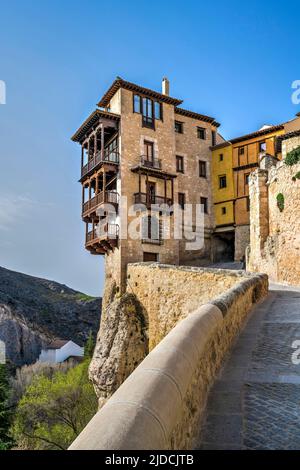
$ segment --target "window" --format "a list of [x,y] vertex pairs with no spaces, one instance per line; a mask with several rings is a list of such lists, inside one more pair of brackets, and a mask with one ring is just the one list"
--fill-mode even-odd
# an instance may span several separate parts
[[239,147],[238,150],[238,154],[240,155],[244,155],[245,152],[243,151],[245,150],[244,147]]
[[222,214],[223,215],[225,215],[227,211],[226,208],[227,207],[223,207],[221,208]]
[[206,129],[201,127],[197,127],[197,137],[200,139],[205,140],[206,138]]
[[219,188],[222,189],[227,187],[227,182],[226,175],[222,175],[224,176],[219,176]]
[[143,255],[143,261],[146,262],[158,262],[158,253],[144,252]]
[[154,143],[149,141],[144,140],[144,155],[145,159],[149,162],[153,162],[154,158]]
[[159,241],[160,239],[160,229],[159,220],[154,216],[146,216],[142,218],[141,223],[141,236],[142,240],[146,240]]
[[133,97],[133,109],[134,113],[141,113],[141,97],[138,95],[134,94]]
[[248,196],[246,199],[246,209],[248,213],[250,210],[250,199]]
[[183,193],[178,193],[178,203],[180,206],[182,210],[184,210],[185,204],[185,194]]
[[206,214],[208,213],[208,199],[205,197],[201,197],[200,199],[200,203],[202,207],[202,211]]
[[175,132],[178,133],[182,134],[183,132],[183,123],[178,121],[175,121]]
[[184,158],[181,156],[176,156],[176,171],[182,173],[184,173]]
[[147,127],[154,127],[154,118],[158,120],[162,120],[162,103],[155,101],[154,103],[152,99],[143,97],[137,94],[133,94],[133,113],[142,113],[143,117],[143,125]]
[[249,185],[250,177],[250,173],[246,174],[245,175],[245,185]]
[[212,146],[215,146],[216,144],[216,131],[212,131]]
[[159,102],[154,102],[154,109],[155,119],[160,120],[162,120],[162,104]]
[[142,122],[144,127],[154,128],[153,103],[152,99],[146,98],[142,98],[142,113],[143,117]]
[[219,161],[223,161],[224,158],[223,154],[220,154],[219,157]]
[[264,141],[260,142],[259,143],[259,152],[261,153],[265,153],[266,151],[266,142]]
[[199,161],[199,176],[202,177],[206,178],[207,174],[206,169],[206,162],[204,161]]

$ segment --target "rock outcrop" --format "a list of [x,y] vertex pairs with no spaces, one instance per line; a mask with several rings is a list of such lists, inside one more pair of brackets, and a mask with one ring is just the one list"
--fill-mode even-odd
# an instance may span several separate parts
[[120,298],[115,299],[106,309],[101,320],[101,325],[93,358],[90,367],[90,377],[94,385],[99,401],[100,408],[106,401],[132,372],[145,357],[148,353],[147,320],[145,313],[140,303],[134,295],[127,293]]
[[11,271],[0,267],[0,340],[4,341],[6,346],[6,357],[13,365],[18,366],[35,362],[39,355],[43,345],[56,338],[70,339],[83,346],[91,330],[96,335],[99,325],[101,310],[101,299],[89,297],[64,285],[51,281]]

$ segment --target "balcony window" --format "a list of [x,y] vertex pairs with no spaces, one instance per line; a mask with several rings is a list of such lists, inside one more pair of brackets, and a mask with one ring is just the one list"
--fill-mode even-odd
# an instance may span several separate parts
[[197,137],[202,140],[205,140],[206,138],[206,129],[201,127],[197,127]]
[[181,156],[176,156],[176,171],[182,173],[184,173],[184,158]]
[[133,97],[133,109],[134,113],[141,113],[141,97],[138,95],[134,94]]
[[175,121],[175,132],[181,134],[183,134],[183,123],[178,121]]
[[202,177],[206,178],[207,174],[206,167],[206,162],[204,161],[199,161],[199,176]]
[[162,120],[162,104],[159,102],[154,102],[154,111],[155,119],[158,120]]
[[154,128],[154,117],[153,102],[151,99],[147,98],[143,98],[142,101],[142,122],[144,127]]
[[208,198],[204,197],[201,197],[200,199],[200,203],[202,207],[202,212],[206,214],[208,213]]
[[222,189],[227,187],[227,180],[226,175],[222,175],[224,176],[219,176],[219,188]]
[[148,162],[152,163],[154,159],[154,143],[149,141],[144,140],[144,154],[145,158]]

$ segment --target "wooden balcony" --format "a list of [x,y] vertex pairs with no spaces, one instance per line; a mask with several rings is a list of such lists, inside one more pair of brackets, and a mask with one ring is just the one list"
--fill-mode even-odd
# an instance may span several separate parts
[[102,151],[98,151],[94,157],[88,161],[88,163],[82,167],[81,172],[81,179],[89,175],[103,164],[107,163],[116,166],[120,165],[119,164],[119,159],[120,161],[119,153],[115,151],[109,151],[111,152],[105,151],[102,155]]
[[164,197],[165,196],[160,196],[154,195],[156,196],[150,196],[149,194],[141,192],[136,192],[138,193],[134,193],[134,204],[142,204],[149,208],[153,205],[162,205],[164,204],[170,207],[174,204],[172,198]]
[[119,200],[119,194],[115,191],[111,191],[105,190],[107,191],[102,191],[95,195],[94,197],[83,203],[82,208],[82,216],[83,220],[88,219],[85,221],[89,221],[88,220],[91,215],[92,214],[96,212],[97,208],[104,204],[111,204],[115,206],[115,208],[118,204]]
[[119,226],[116,224],[111,224],[109,223],[102,227],[99,231],[95,228],[92,230],[86,233],[86,240],[85,245],[86,249],[90,251],[92,255],[93,254],[104,254],[113,249],[117,246],[118,242],[119,234]]

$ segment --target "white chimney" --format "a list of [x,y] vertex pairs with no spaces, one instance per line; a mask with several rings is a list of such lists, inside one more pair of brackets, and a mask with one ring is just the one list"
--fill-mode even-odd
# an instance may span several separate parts
[[169,91],[170,85],[169,81],[165,76],[162,81],[162,94],[169,96]]

